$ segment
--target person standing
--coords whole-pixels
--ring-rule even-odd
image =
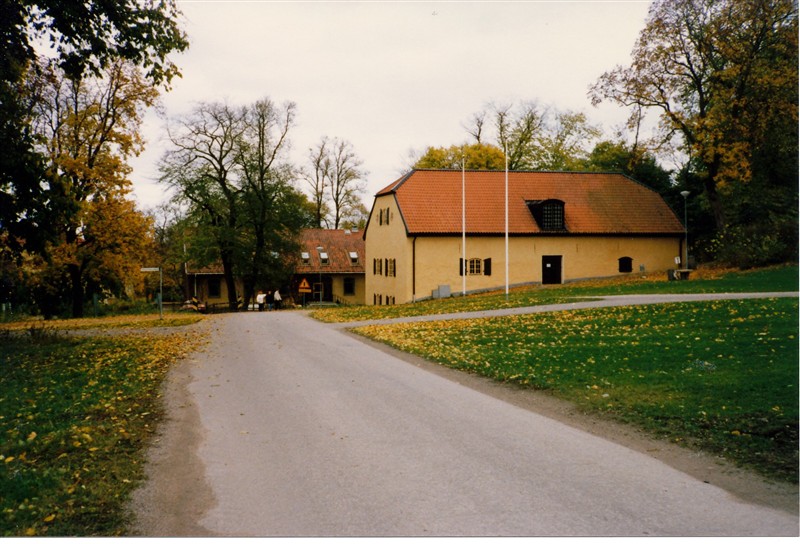
[[[265,302],[266,296],[263,292],[260,289],[257,295],[256,300],[258,307],[258,311],[263,311]]]
[[[274,301],[275,305],[275,309],[278,310],[281,308],[282,300],[281,296],[278,289],[276,289],[273,296]]]

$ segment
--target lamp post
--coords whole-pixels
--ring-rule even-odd
[[[320,262],[319,275],[319,302],[322,303],[323,295],[322,269],[322,257],[321,255],[323,251],[323,246],[317,246],[316,249],[317,249]]]
[[[687,198],[690,193],[688,190],[685,190],[680,193],[684,199],[684,219],[685,241],[684,245],[685,247],[685,255],[684,268],[687,269],[689,268],[688,259],[688,226],[687,203]]]

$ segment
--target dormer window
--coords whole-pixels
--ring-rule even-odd
[[[564,202],[556,199],[547,199],[549,200],[527,201],[526,203],[530,211],[537,223],[540,229],[544,231],[562,231],[566,230],[564,216]]]
[[[323,251],[319,253],[320,257],[320,261],[322,265],[328,265],[329,263],[329,258],[327,252]]]
[[[358,264],[358,253],[354,251],[350,251],[349,254],[351,264],[356,265]]]
[[[304,251],[305,252],[301,252],[301,256],[303,264],[308,265],[310,262],[310,257],[309,253]]]

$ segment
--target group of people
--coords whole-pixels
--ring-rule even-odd
[[[281,308],[282,298],[278,290],[273,291],[268,291],[265,294],[263,291],[259,291],[256,297],[256,301],[259,311],[263,311],[266,305],[268,310],[274,309],[278,310]]]

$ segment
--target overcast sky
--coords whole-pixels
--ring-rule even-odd
[[[173,57],[184,75],[162,99],[166,116],[186,114],[198,101],[223,101],[242,106],[267,96],[278,104],[290,100],[297,104],[297,126],[291,131],[292,155],[297,163],[303,162],[309,149],[325,135],[350,141],[368,173],[364,203],[371,208],[373,194],[399,177],[408,163],[409,150],[423,151],[427,146],[448,146],[469,141],[463,125],[489,102],[516,102],[533,100],[563,110],[582,111],[609,134],[626,119],[628,112],[610,104],[595,108],[588,102],[587,91],[602,73],[619,64],[629,64],[631,51],[645,20],[649,1],[618,0],[483,2],[282,2],[251,0],[178,0],[191,46],[187,52]],[[135,198],[144,209],[166,201],[165,187],[157,184],[157,161],[165,149],[163,120],[150,113],[142,130],[149,143],[144,153],[132,161]]]

